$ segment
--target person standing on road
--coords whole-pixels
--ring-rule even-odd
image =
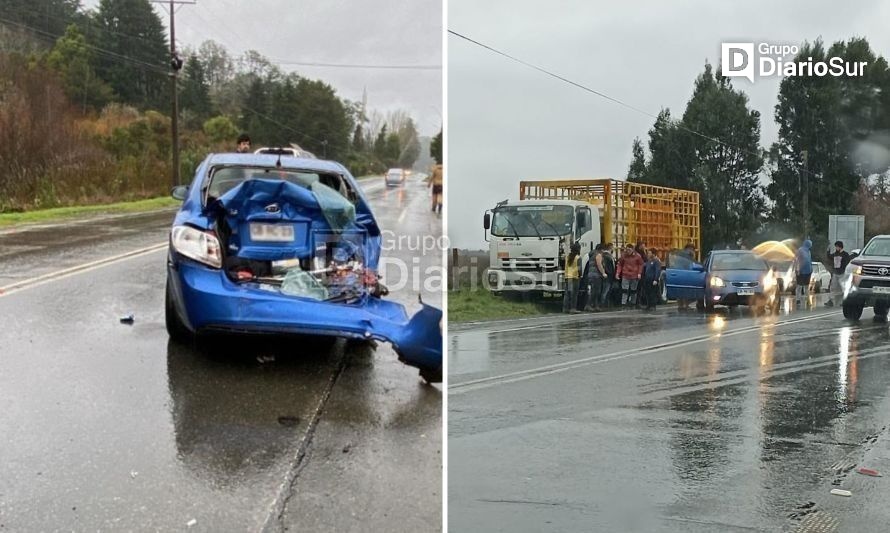
[[[612,255],[613,245],[612,243],[608,243],[603,247],[602,258],[602,264],[604,273],[602,295],[600,301],[600,307],[603,308],[609,307],[609,297],[615,276],[616,268],[614,256]]]
[[[237,140],[236,151],[238,153],[250,153],[251,149],[251,139],[247,133],[243,133],[238,136]]]
[[[577,313],[577,299],[579,286],[580,268],[580,257],[581,247],[580,243],[576,242],[571,245],[570,253],[566,259],[565,270],[565,283],[566,283],[564,295],[563,310],[564,313]]]
[[[655,310],[658,299],[658,287],[661,271],[661,263],[657,255],[657,249],[649,249],[647,252],[647,261],[644,266],[643,273],[643,284],[646,297],[646,310]]]
[[[646,241],[638,241],[635,247],[635,251],[639,256],[643,264],[647,263],[648,258],[646,246]],[[642,284],[638,284],[636,304],[636,308],[641,308],[646,302],[646,290]]]
[[[600,311],[600,298],[603,288],[603,282],[605,275],[603,265],[603,248],[602,244],[597,244],[594,250],[590,252],[586,270],[586,280],[588,292],[587,303],[585,307],[585,311],[592,312]]]
[[[841,284],[841,279],[845,272],[847,266],[850,261],[850,254],[844,250],[844,245],[842,241],[837,241],[833,244],[835,248],[834,252],[829,251],[827,255],[828,260],[831,270],[831,276],[829,292],[829,298],[825,305],[829,307],[834,305],[833,299],[835,294],[839,294],[843,292]]]
[[[808,299],[809,293],[809,285],[813,270],[811,252],[812,242],[807,238],[798,250],[794,260],[794,269],[796,276],[796,302],[799,307],[802,299]]]
[[[695,259],[695,244],[689,241],[682,251],[677,254],[680,257],[683,264],[680,268],[691,269]],[[678,311],[685,311],[689,310],[690,301],[686,299],[680,298],[678,300]],[[673,267],[672,263],[670,266]]]
[[[643,262],[639,255],[634,249],[633,245],[628,244],[625,249],[623,256],[619,261],[618,270],[618,274],[621,278],[621,288],[622,292],[621,305],[632,307],[636,305],[639,280],[642,274]]]
[[[432,187],[432,212],[441,213],[442,209],[442,200],[444,175],[443,166],[438,164],[433,166],[429,182],[429,186]]]

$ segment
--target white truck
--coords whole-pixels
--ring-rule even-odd
[[[699,196],[697,192],[609,179],[588,179],[553,181],[520,181],[520,199],[516,201],[505,200],[484,214],[484,225],[489,246],[490,263],[486,276],[490,290],[496,293],[515,291],[558,293],[563,292],[565,259],[573,242],[581,243],[583,269],[587,260],[587,253],[599,243],[613,243],[616,251],[628,243],[644,242],[650,247],[657,248],[664,263],[670,250],[681,249],[691,242],[700,251],[700,217]]]
[[[600,241],[599,212],[586,202],[566,200],[522,200],[512,202],[504,201],[485,214],[484,221],[485,230],[490,230],[490,267],[486,274],[491,291],[537,291],[555,293],[563,291],[565,258],[573,242],[580,242],[584,252]]]

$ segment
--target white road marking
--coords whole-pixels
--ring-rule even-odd
[[[168,247],[168,241],[146,247],[133,250],[124,253],[71,267],[14,283],[6,286],[0,287],[0,296],[38,286],[53,281],[71,276],[77,274],[87,272],[127,260],[143,256],[157,251],[164,250]]]
[[[402,224],[403,223],[408,211],[406,207],[405,209],[403,209],[399,217],[398,218],[398,224]]]
[[[458,394],[531,379],[563,372],[586,366],[628,358],[646,355],[687,346],[719,338],[734,336],[761,329],[760,324],[737,329],[682,339],[673,342],[641,347],[567,361],[509,373],[457,383],[449,384],[448,389],[449,394]],[[779,326],[816,320],[839,313],[836,311],[820,313],[814,316],[797,318],[776,322],[774,326]]]

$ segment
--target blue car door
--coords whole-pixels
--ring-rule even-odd
[[[678,299],[695,300],[702,299],[704,295],[706,272],[706,268],[681,256],[673,255],[669,258],[669,266],[666,270],[665,284],[668,300]]]

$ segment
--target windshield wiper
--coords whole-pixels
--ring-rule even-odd
[[[529,222],[533,228],[538,238],[541,240],[542,236],[538,228],[533,219],[529,216],[525,214],[522,214],[524,218],[529,221]]]
[[[507,221],[508,225],[513,232],[515,237],[518,238],[520,237],[517,230],[516,229],[509,216],[505,214],[504,217]]]

